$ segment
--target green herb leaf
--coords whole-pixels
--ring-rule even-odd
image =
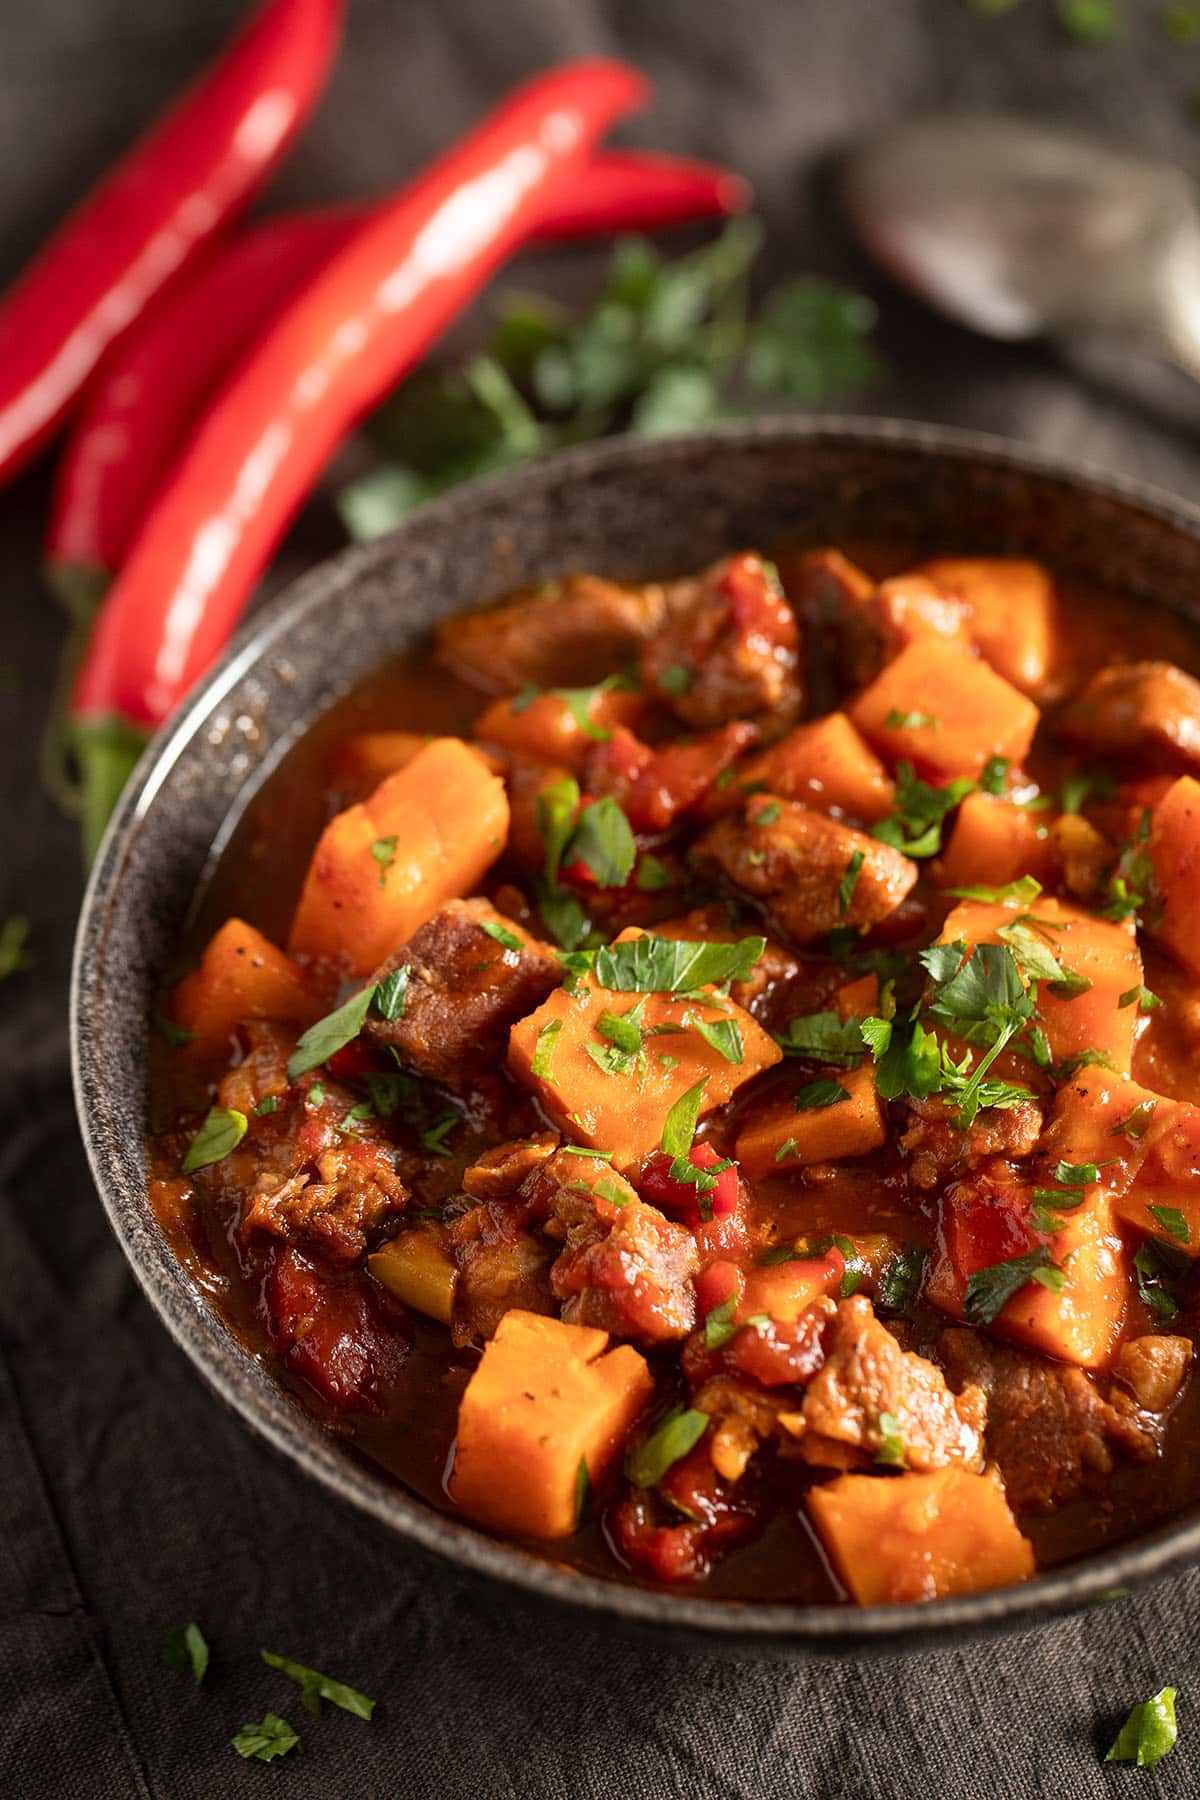
[[[244,1136],[248,1125],[246,1115],[238,1110],[213,1107],[206,1116],[184,1157],[181,1167],[182,1173],[186,1175],[221,1161],[233,1151]]]
[[[740,1028],[734,1020],[722,1020],[711,1022],[696,1020],[692,1027],[699,1036],[721,1055],[724,1060],[735,1066],[744,1062],[744,1048]]]
[[[765,948],[765,937],[748,937],[734,943],[678,940],[648,934],[640,938],[621,941],[595,951],[580,951],[561,954],[559,959],[575,977],[592,976],[600,987],[615,991],[650,992],[688,992],[707,985],[746,980]]]
[[[326,1062],[328,1058],[359,1035],[378,988],[369,986],[358,991],[339,1007],[319,1020],[302,1034],[288,1064],[289,1079],[293,1080]]]
[[[1012,904],[1029,905],[1043,892],[1041,883],[1031,876],[1027,875],[1000,887],[992,887],[981,885],[946,890],[951,897],[967,899],[994,904]]]
[[[665,1120],[660,1142],[662,1150],[674,1158],[688,1158],[702,1107],[704,1094],[709,1078],[705,1076],[686,1092],[673,1104]]]
[[[1156,1099],[1147,1099],[1136,1104],[1125,1118],[1117,1122],[1111,1129],[1111,1136],[1125,1135],[1140,1140],[1149,1128],[1158,1103]]]
[[[814,1080],[794,1093],[795,1111],[820,1110],[849,1099],[848,1091],[837,1082],[831,1079]]]
[[[687,693],[694,684],[694,673],[682,664],[673,664],[660,671],[657,677],[658,686],[671,695],[677,697]]]
[[[746,372],[752,385],[771,396],[773,403],[786,398],[808,407],[819,407],[835,396],[872,386],[881,377],[881,365],[869,341],[876,321],[876,309],[868,298],[817,277],[794,279],[772,293],[752,330]]]
[[[891,816],[875,826],[872,835],[911,857],[921,859],[935,856],[941,850],[943,825],[946,817],[977,785],[963,777],[942,788],[935,788],[918,779],[911,763],[902,760],[897,767],[895,810]]]
[[[1011,759],[999,756],[992,756],[986,763],[979,779],[979,786],[982,791],[994,797],[999,797],[1005,793],[1007,775],[1011,764]]]
[[[1175,1747],[1177,1739],[1175,1705],[1177,1690],[1167,1685],[1148,1701],[1134,1706],[1105,1757],[1106,1762],[1131,1762],[1140,1767],[1152,1768]]]
[[[365,1079],[372,1107],[376,1115],[381,1118],[389,1118],[395,1115],[403,1104],[413,1098],[417,1091],[416,1081],[404,1072],[369,1072]]]
[[[898,1253],[885,1266],[878,1281],[877,1304],[881,1309],[905,1314],[911,1310],[919,1294],[929,1254],[923,1249],[910,1246]]]
[[[886,716],[884,723],[886,728],[891,729],[904,730],[936,727],[938,723],[936,717],[926,712],[891,709]]]
[[[1123,1009],[1132,1005],[1137,1005],[1143,1010],[1150,1011],[1162,1005],[1161,999],[1143,984],[1139,984],[1121,994],[1118,1000],[1118,1008]]]
[[[378,884],[380,888],[386,888],[386,873],[395,860],[398,843],[398,834],[375,840],[370,847],[371,855],[380,866],[380,871]]]
[[[642,1024],[645,1002],[639,1002],[622,1015],[607,1010],[601,1013],[597,1022],[597,1031],[623,1052],[635,1056],[641,1051],[643,1041]]]
[[[864,852],[857,850],[852,853],[838,888],[837,903],[839,915],[844,916],[849,910],[865,858]]]
[[[154,1031],[167,1044],[177,1047],[193,1041],[198,1037],[197,1032],[179,1027],[165,1015],[159,1013],[154,1020]],[[0,979],[3,979],[3,970],[0,966]]]
[[[535,807],[535,822],[545,850],[544,879],[551,890],[557,885],[559,868],[572,833],[581,798],[579,785],[572,776],[547,785],[538,792]]]
[[[577,896],[563,888],[549,888],[542,882],[538,889],[538,907],[547,928],[558,944],[567,952],[574,952],[589,936],[590,926],[587,916]]]
[[[1139,1248],[1133,1259],[1140,1299],[1160,1320],[1168,1320],[1179,1311],[1178,1301],[1169,1289],[1176,1279],[1190,1272],[1190,1261],[1172,1246],[1148,1238]]]
[[[751,823],[758,827],[767,827],[777,822],[781,815],[781,805],[773,800],[766,803],[751,815]]]
[[[314,1108],[318,1108],[323,1105],[325,1098],[325,1090],[323,1084],[319,1081],[314,1081],[309,1087],[307,1095],[307,1103]]]
[[[626,1476],[636,1487],[649,1488],[658,1484],[671,1466],[684,1457],[699,1441],[709,1424],[709,1415],[701,1411],[677,1406],[669,1412],[652,1434],[627,1456],[625,1467]]]
[[[453,1153],[446,1147],[444,1140],[461,1121],[462,1115],[456,1111],[448,1111],[440,1116],[433,1126],[422,1133],[420,1138],[421,1146],[428,1152],[437,1156],[449,1158]]]
[[[639,890],[645,892],[655,892],[670,887],[675,879],[667,865],[651,853],[645,851],[639,858],[637,866],[636,885]]]
[[[209,1647],[198,1625],[193,1621],[182,1627],[172,1628],[168,1633],[161,1652],[163,1662],[169,1666],[182,1671],[190,1670],[194,1683],[200,1685],[208,1668],[210,1656]]]
[[[864,1022],[855,1016],[844,1020],[834,1010],[792,1018],[783,1034],[776,1034],[776,1041],[786,1054],[848,1066],[855,1066],[862,1061],[865,1053],[861,1026]]]
[[[382,978],[376,986],[373,997],[374,1008],[385,1021],[394,1022],[402,1017],[405,1009],[412,972],[410,965],[402,965]]]
[[[581,1527],[591,1493],[591,1479],[586,1457],[581,1455],[577,1467],[575,1489],[575,1509],[574,1516],[576,1529]]]
[[[377,1702],[345,1684],[293,1660],[262,1649],[260,1653],[263,1661],[300,1686],[303,1706],[310,1712],[319,1715],[322,1700],[326,1700],[340,1709],[368,1722],[372,1717]]]
[[[279,1097],[275,1095],[267,1095],[259,1102],[255,1109],[255,1115],[259,1117],[268,1116],[275,1113],[279,1109],[280,1101]]]
[[[710,1310],[706,1316],[704,1329],[706,1349],[714,1350],[722,1348],[736,1333],[738,1328],[735,1318],[737,1307],[737,1295],[733,1295]]]
[[[1190,1241],[1190,1232],[1186,1217],[1180,1209],[1167,1206],[1148,1205],[1147,1210],[1177,1243],[1187,1245]]]
[[[539,1029],[531,1062],[531,1072],[533,1076],[554,1085],[555,1079],[551,1073],[551,1064],[555,1046],[563,1028],[563,1020],[555,1019],[548,1022]]]
[[[982,1326],[991,1324],[1011,1299],[1032,1280],[1038,1280],[1044,1285],[1061,1288],[1066,1273],[1055,1262],[1048,1247],[1039,1245],[1022,1254],[974,1272],[967,1281],[964,1312],[969,1323]]]
[[[899,1421],[895,1415],[889,1412],[884,1412],[879,1415],[877,1423],[880,1439],[880,1444],[874,1459],[878,1465],[903,1469],[908,1467],[906,1452]]]
[[[582,860],[601,888],[624,887],[635,864],[637,851],[633,832],[621,807],[611,796],[605,796],[581,809],[566,854],[568,858]]]
[[[524,947],[522,940],[517,934],[503,924],[488,920],[480,921],[481,929],[505,948],[520,952]]]
[[[265,1762],[284,1755],[300,1744],[300,1738],[288,1722],[277,1714],[268,1711],[261,1723],[245,1725],[231,1740],[232,1746],[243,1759],[255,1759]]]

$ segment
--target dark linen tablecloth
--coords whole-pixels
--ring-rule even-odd
[[[1194,1795],[1200,1785],[1200,1573],[1033,1634],[892,1661],[724,1662],[621,1633],[463,1577],[343,1510],[251,1438],[214,1399],[150,1314],[108,1233],[77,1142],[67,1070],[64,994],[80,881],[73,832],[38,791],[35,747],[62,626],[35,577],[47,482],[40,470],[0,497],[0,911],[30,914],[37,970],[0,986],[0,1792],[15,1795],[227,1800],[268,1791],[328,1800],[708,1796],[1009,1796]],[[624,51],[655,78],[659,96],[644,141],[728,158],[758,181],[776,272],[821,270],[871,282],[833,220],[823,171],[845,140],[911,109],[993,104],[1090,125],[1193,164],[1200,56],[1166,40],[1157,0],[1126,0],[1124,40],[1101,50],[1064,39],[1043,0],[990,20],[957,0],[503,0],[351,0],[347,49],[325,105],[277,185],[290,204],[385,187],[465,126],[508,84],[545,62],[588,51]],[[48,0],[22,7],[0,9],[0,274],[14,271],[81,186],[222,39],[238,0]],[[986,347],[875,284],[893,377],[875,409],[996,429],[1194,493],[1200,490],[1200,447],[1075,383],[1036,349]],[[1169,1681],[1180,1688],[1181,1745],[1155,1774],[1101,1766],[1099,1758],[1126,1709]],[[343,1677],[381,1700],[375,1723],[303,1713],[296,1690],[258,1662],[263,1644]],[[271,1708],[300,1727],[304,1748],[270,1770],[234,1757],[230,1735]],[[164,1630],[195,1616],[213,1643],[212,1670],[201,1689],[157,1661]],[[339,542],[328,504],[316,502],[295,532],[278,572],[292,573]],[[597,259],[581,250],[544,259],[522,274],[565,293],[586,292]]]

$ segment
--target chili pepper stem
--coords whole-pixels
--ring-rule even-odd
[[[118,716],[75,718],[70,725],[71,742],[80,775],[80,815],[83,852],[86,866],[91,866],[110,817],[130,776],[149,740],[149,736]]]

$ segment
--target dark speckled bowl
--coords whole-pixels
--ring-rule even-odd
[[[791,534],[815,542],[888,538],[943,551],[1027,553],[1118,591],[1200,613],[1200,511],[1135,484],[1087,473],[1001,442],[907,424],[814,420],[767,422],[661,442],[611,441],[463,488],[424,508],[391,537],[346,552],[307,575],[259,618],[143,758],[103,844],[85,900],[77,942],[72,1021],[77,1108],[93,1171],[113,1228],[162,1321],[217,1390],[257,1430],[316,1479],[396,1531],[468,1567],[550,1598],[738,1647],[828,1649],[837,1642],[893,1648],[902,1642],[1030,1623],[1176,1566],[1200,1552],[1200,1516],[1196,1512],[1140,1540],[1013,1588],[916,1607],[861,1609],[737,1603],[643,1590],[578,1574],[437,1513],[343,1450],[226,1331],[163,1241],[144,1193],[145,1033],[153,995],[190,905],[233,821],[294,739],[346,689],[449,613],[508,588],[583,568],[621,576],[689,569],[734,547],[771,544]]]

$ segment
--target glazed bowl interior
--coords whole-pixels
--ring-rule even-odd
[[[1200,511],[1134,484],[1083,473],[1001,442],[917,426],[855,421],[760,422],[662,442],[615,440],[463,488],[424,508],[389,537],[346,552],[304,577],[256,620],[198,694],[148,750],[105,839],[85,900],[77,944],[72,1029],[77,1108],[94,1175],[113,1227],[145,1291],[176,1339],[225,1400],[309,1475],[399,1533],[474,1569],[557,1600],[730,1643],[819,1649],[850,1642],[893,1648],[903,1641],[1020,1624],[1104,1597],[1109,1590],[1151,1577],[1200,1554],[1200,1510],[1134,1542],[1011,1588],[919,1606],[859,1609],[729,1602],[605,1581],[556,1564],[437,1512],[343,1449],[225,1328],[165,1243],[145,1194],[145,1035],[155,995],[194,900],[235,821],[281,757],[312,721],[384,660],[419,642],[440,618],[516,586],[583,569],[626,578],[689,570],[735,547],[770,547],[782,541],[894,543],[924,553],[1026,553],[1081,581],[1200,616]]]

